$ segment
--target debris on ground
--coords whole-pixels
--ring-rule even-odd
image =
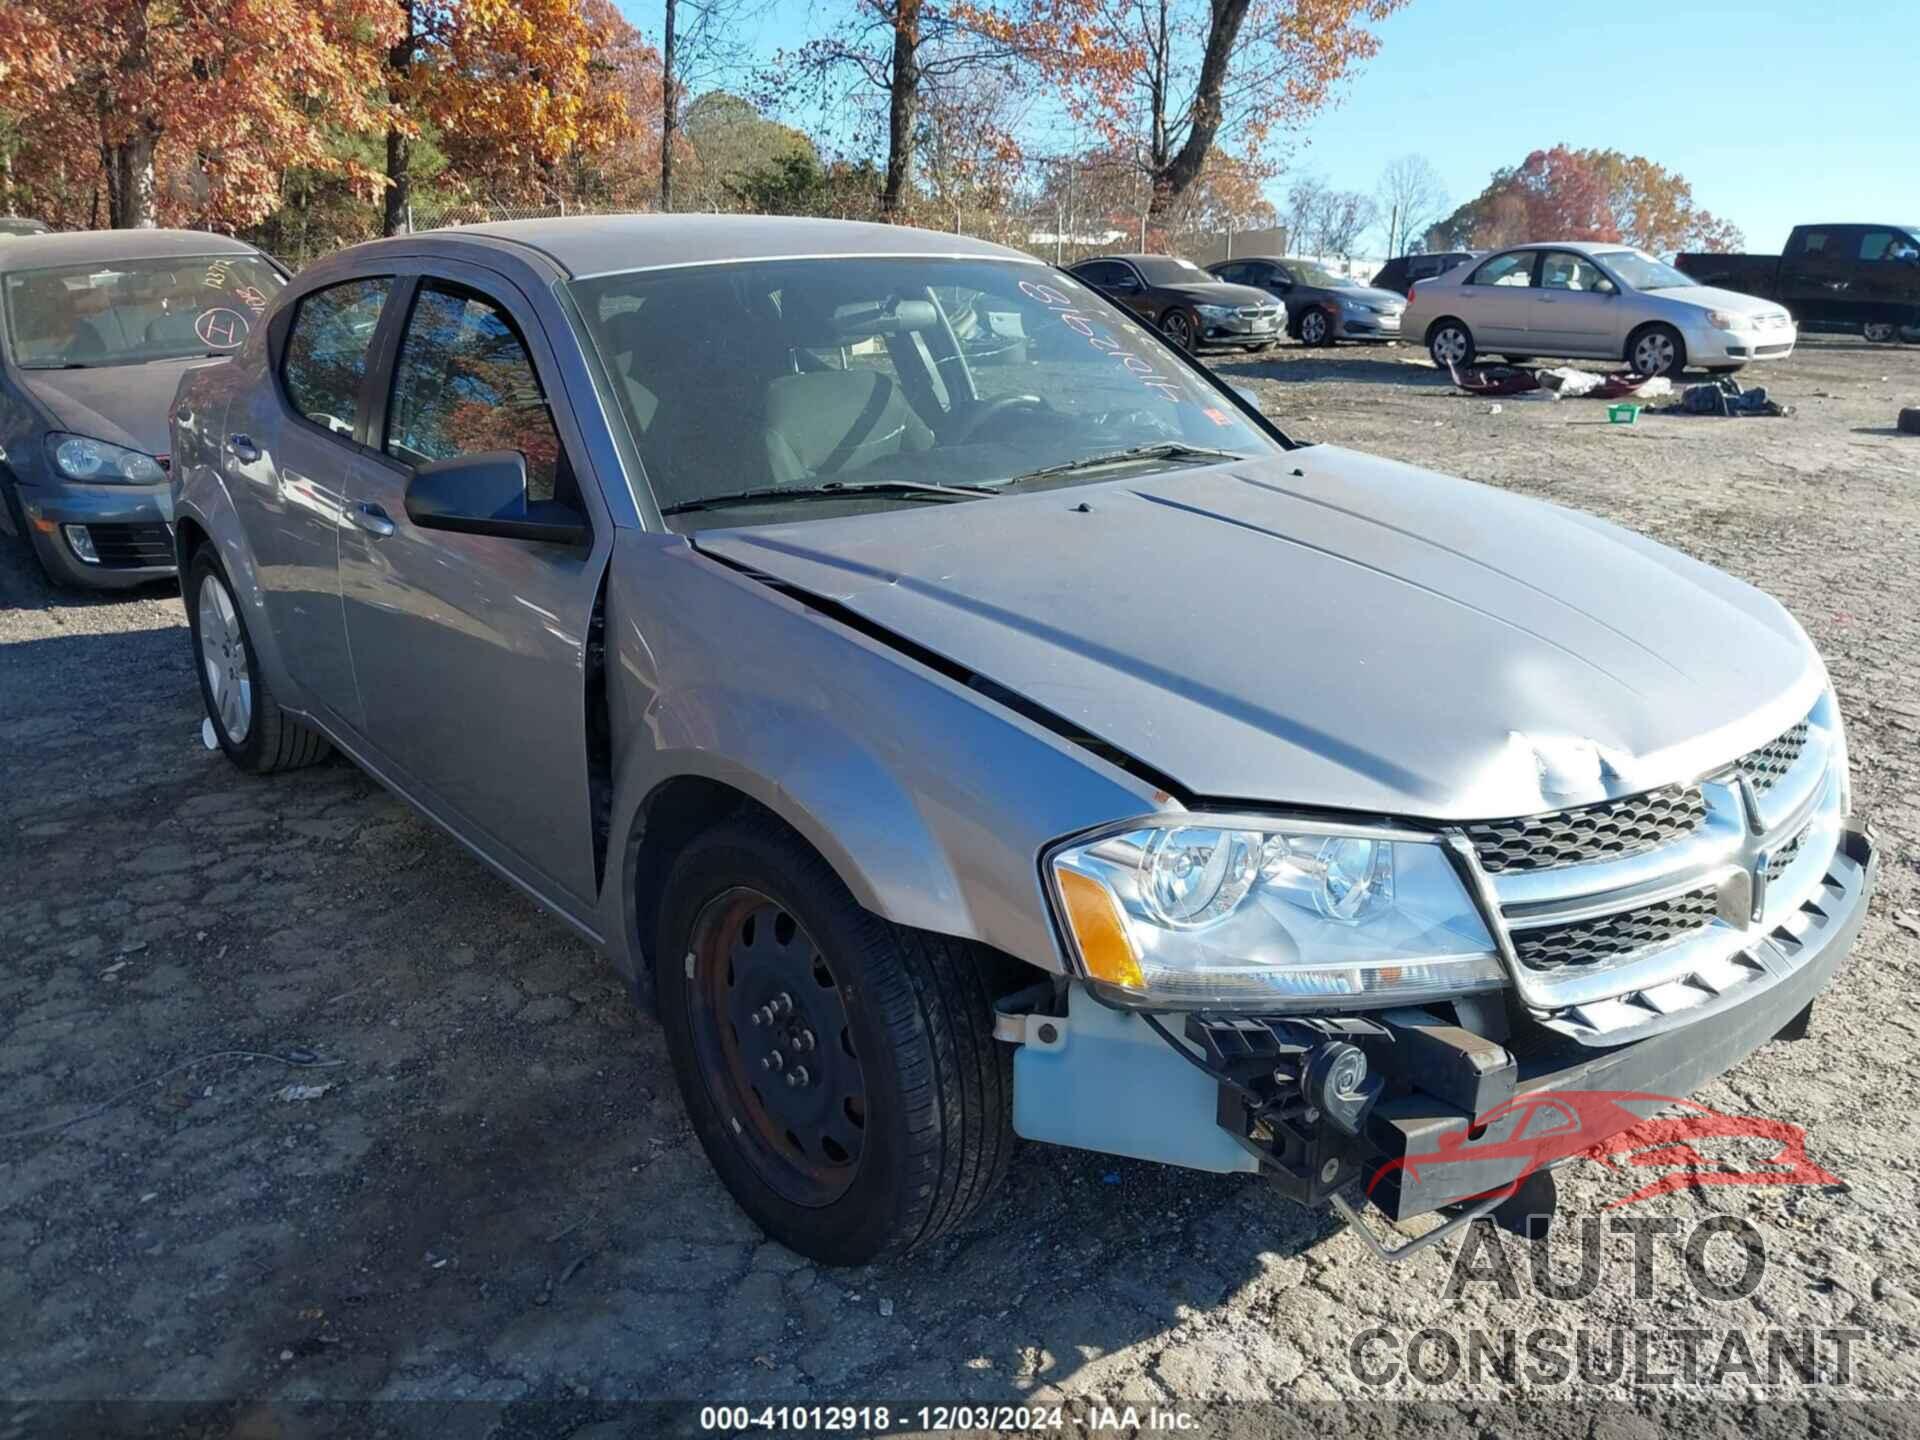
[[[331,1082],[311,1085],[289,1084],[276,1093],[276,1098],[284,1102],[304,1102],[320,1098],[334,1088]]]
[[[1793,414],[1793,407],[1770,399],[1765,387],[1757,386],[1743,389],[1730,377],[1722,377],[1714,381],[1687,387],[1681,396],[1679,404],[1668,408],[1670,412],[1725,417],[1761,416],[1782,417]]]
[[[1469,394],[1484,396],[1501,396],[1514,395],[1543,388],[1538,373],[1528,368],[1501,364],[1471,365],[1462,368],[1449,361],[1447,368],[1456,387]]]

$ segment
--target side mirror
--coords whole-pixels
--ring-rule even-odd
[[[580,545],[591,537],[584,515],[562,502],[529,500],[525,457],[518,451],[488,451],[421,465],[406,489],[405,506],[409,518],[418,528],[565,545]]]
[[[1611,298],[1619,293],[1618,288],[1612,281],[1603,278],[1595,285],[1595,293]]]

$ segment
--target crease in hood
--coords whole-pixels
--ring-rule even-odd
[[[1805,715],[1827,679],[1801,628],[1768,596],[1724,574],[1611,524],[1549,504],[1325,445],[1273,457],[966,503],[698,534],[697,548],[821,597],[1029,700],[1174,779],[1193,797],[1439,820],[1494,818],[1568,807],[1692,778],[1767,742]]]

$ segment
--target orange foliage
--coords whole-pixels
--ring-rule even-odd
[[[1575,149],[1560,145],[1531,153],[1518,167],[1497,171],[1488,187],[1440,227],[1445,243],[1490,246],[1545,240],[1617,241],[1660,253],[1684,249],[1738,250],[1744,239],[1737,228],[1696,207],[1686,179],[1645,158],[1611,150]]]
[[[382,50],[397,30],[398,14],[389,0],[94,0],[9,0],[0,7],[0,108],[16,119],[22,147],[14,165],[16,184],[56,222],[85,223],[95,215],[123,224],[164,222],[238,227],[261,219],[276,204],[278,175],[293,164],[336,170],[370,187],[378,177],[340,157],[325,144],[330,128],[370,129],[384,123],[377,95]]]
[[[413,14],[420,47],[413,65],[393,82],[393,98],[407,114],[440,129],[451,168],[498,200],[540,190],[537,176],[574,154],[604,152],[635,133],[631,103],[636,100],[633,67],[659,64],[656,57],[609,4],[583,5],[582,0],[460,0],[443,11],[417,5]],[[615,59],[629,71],[622,78]]]

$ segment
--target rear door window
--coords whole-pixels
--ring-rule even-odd
[[[288,398],[302,417],[334,433],[349,437],[354,434],[359,395],[381,311],[392,285],[390,276],[348,281],[300,298],[284,347],[282,377]]]
[[[526,458],[529,501],[575,498],[555,426],[526,344],[502,307],[481,295],[441,282],[427,281],[415,298],[395,368],[385,438],[385,453],[406,464],[417,465],[488,451],[518,451]]]
[[[1536,252],[1524,251],[1495,257],[1481,266],[1470,279],[1469,284],[1509,287],[1530,287],[1533,283],[1533,271],[1536,258]]]

